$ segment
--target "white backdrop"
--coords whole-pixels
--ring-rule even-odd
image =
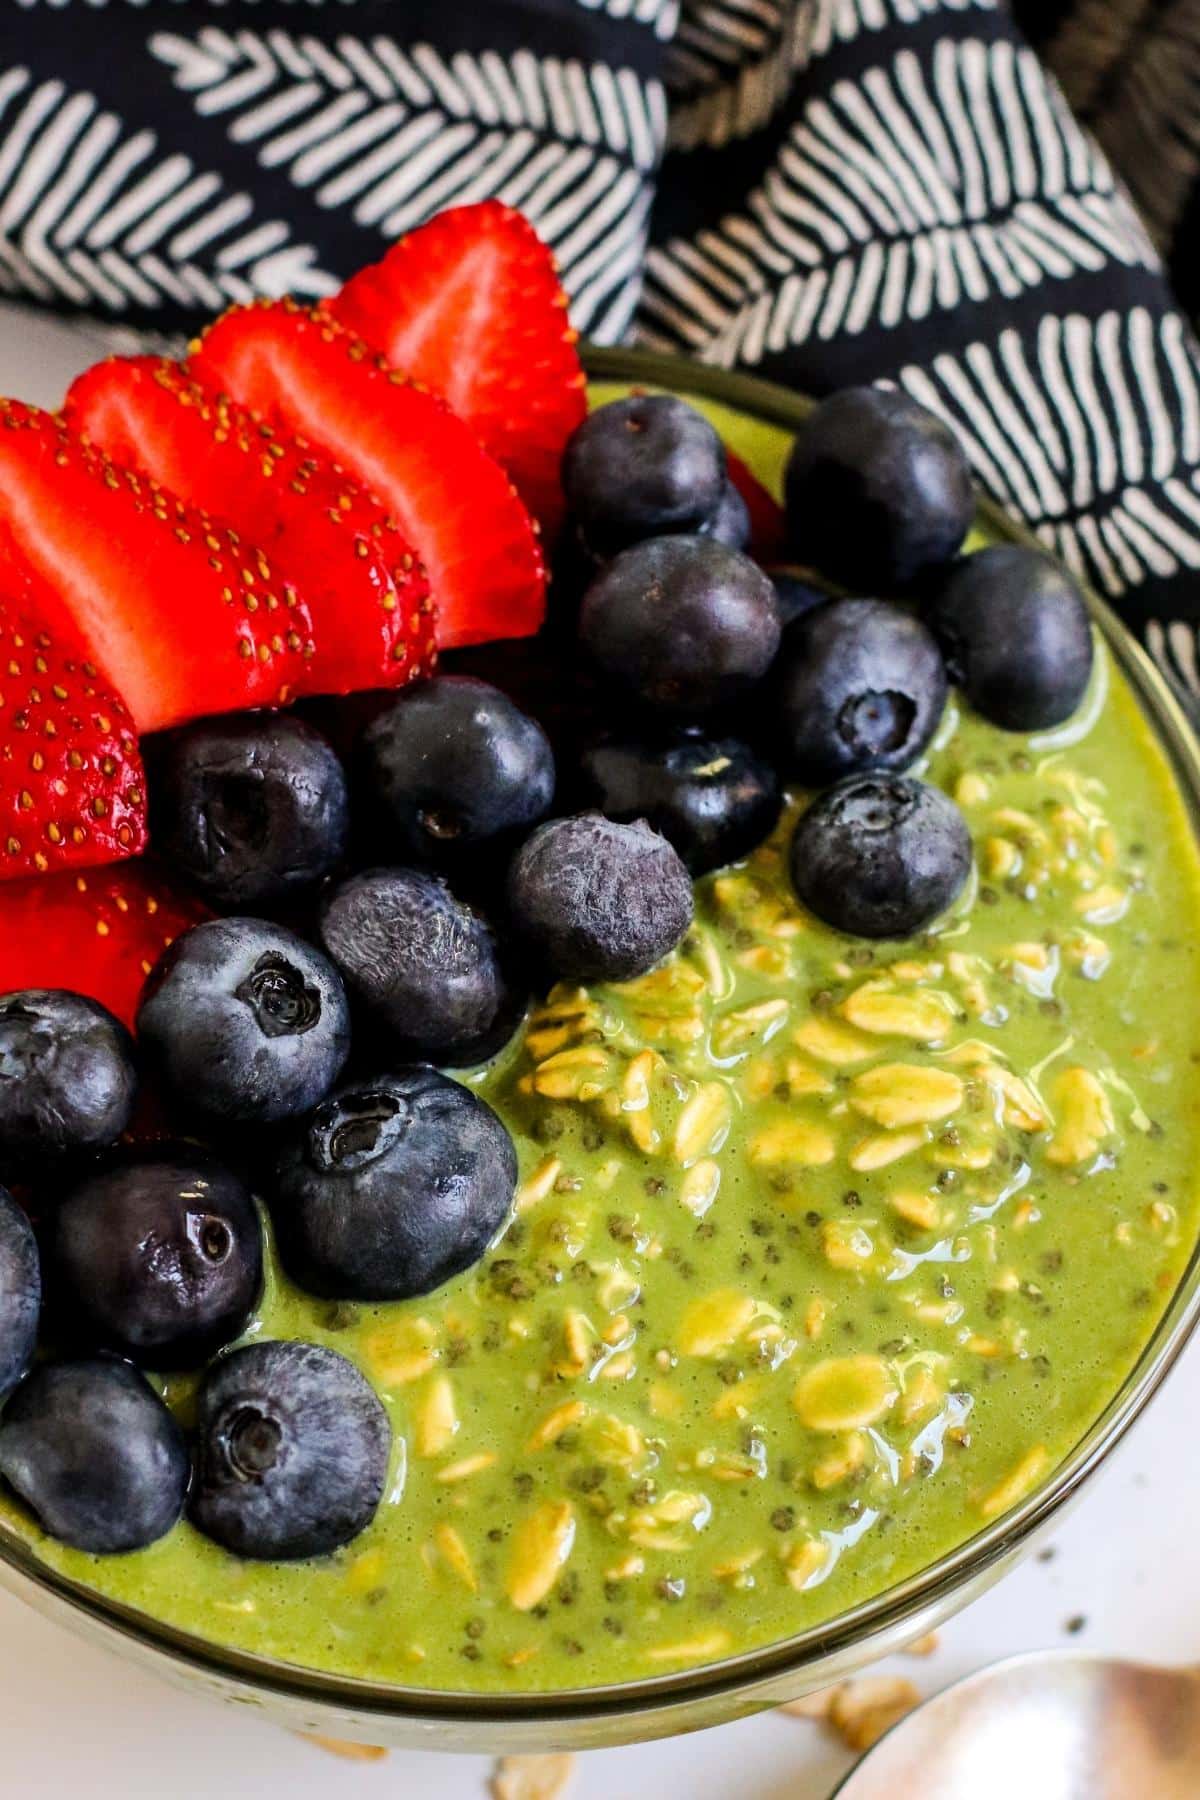
[[[264,1800],[283,1793],[295,1800],[483,1800],[490,1764],[483,1758],[398,1753],[375,1765],[345,1763],[240,1711],[184,1697],[81,1644],[6,1595],[0,1595],[0,1793],[60,1800]],[[1195,1524],[1200,1482],[1200,1436],[1195,1429],[1195,1395],[1200,1389],[1200,1340],[1196,1342],[1147,1416],[1053,1541],[1051,1558],[1028,1563],[946,1628],[930,1660],[896,1659],[926,1693],[989,1660],[1020,1649],[1073,1643],[1090,1650],[1162,1661],[1200,1661],[1200,1535]],[[571,1800],[730,1800],[823,1800],[849,1760],[812,1722],[766,1716],[693,1737],[580,1757]],[[71,377],[97,354],[95,347],[63,327],[0,306],[0,391],[53,407]]]

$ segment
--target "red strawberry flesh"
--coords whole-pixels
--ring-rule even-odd
[[[206,332],[192,358],[191,370],[200,380],[256,412],[277,428],[303,436],[375,493],[420,555],[430,577],[440,647],[531,634],[541,624],[545,601],[545,569],[536,530],[504,471],[479,445],[470,429],[435,394],[405,379],[334,320],[285,300],[231,309]]]
[[[186,501],[219,518],[266,551],[279,572],[302,591],[312,613],[317,652],[296,687],[301,693],[334,693],[393,685],[429,671],[434,652],[432,607],[426,576],[399,530],[375,497],[312,449],[195,382],[177,363],[159,357],[112,358],[84,372],[70,388],[63,412],[68,424],[116,461],[135,467]]]
[[[557,528],[564,510],[559,470],[565,443],[586,412],[585,381],[552,255],[520,212],[495,200],[448,209],[397,241],[380,262],[359,271],[325,307],[409,376],[437,389],[508,473],[549,537]]]
[[[95,998],[131,1027],[145,978],[173,938],[209,914],[200,902],[176,886],[153,863],[139,859],[103,869],[55,874],[0,885],[0,992],[30,987],[62,987]]]
[[[107,459],[50,415],[12,400],[0,400],[0,581],[20,605],[56,632],[72,633],[123,695],[139,732],[161,728],[204,714],[282,702],[294,691],[314,650],[308,609],[290,583],[280,581],[264,553],[147,479]]]
[[[134,730],[124,702],[72,643],[65,651],[60,639],[36,622],[26,621],[0,600],[0,879],[5,880],[60,869],[105,863],[141,853],[147,840],[145,776]]]

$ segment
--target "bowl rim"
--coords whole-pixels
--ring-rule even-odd
[[[524,1693],[436,1690],[330,1673],[212,1642],[96,1592],[40,1561],[33,1543],[0,1520],[0,1569],[19,1594],[25,1580],[68,1614],[80,1613],[104,1629],[111,1642],[160,1654],[182,1669],[286,1703],[335,1708],[358,1719],[481,1727],[546,1726],[548,1737],[574,1726],[701,1708],[718,1717],[722,1702],[791,1677],[798,1691],[807,1668],[849,1656],[866,1641],[902,1642],[939,1610],[948,1613],[959,1589],[998,1573],[1070,1501],[1117,1446],[1175,1364],[1200,1316],[1200,1239],[1169,1301],[1123,1384],[1072,1450],[1031,1495],[922,1570],[847,1611],[774,1644],[674,1673],[597,1686]],[[584,345],[583,360],[589,379],[637,384],[708,398],[788,430],[799,426],[815,404],[811,399],[759,378],[670,355]],[[1085,588],[1091,615],[1165,751],[1196,835],[1200,839],[1200,745],[1167,681],[1110,606]],[[993,502],[980,495],[978,513],[996,535],[1041,551],[1047,548]]]

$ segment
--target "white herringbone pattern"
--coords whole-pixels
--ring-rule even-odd
[[[294,242],[284,220],[256,218],[253,198],[179,152],[162,154],[153,130],[131,131],[89,91],[68,91],[60,81],[34,82],[28,69],[18,65],[0,71],[0,288],[119,315],[132,304],[147,310],[165,304],[216,309],[259,293],[321,295],[336,287],[335,279],[320,268],[314,245]]]
[[[670,240],[651,251],[644,311],[649,342],[685,347],[718,364],[753,363],[805,340],[890,327],[973,302],[1007,298],[1113,261],[1152,267],[1155,255],[1140,223],[1113,183],[1110,170],[1045,83],[1033,53],[1002,42],[945,39],[936,47],[929,74],[914,52],[904,50],[854,81],[838,81],[805,108],[745,208],[690,242]]]
[[[199,112],[224,122],[231,140],[250,149],[265,167],[280,168],[322,208],[347,208],[355,220],[389,241],[439,208],[493,195],[522,209],[555,251],[578,328],[611,338],[627,323],[637,299],[654,178],[665,135],[666,111],[663,87],[626,69],[518,52],[444,55],[428,44],[343,34],[330,41],[273,30],[262,34],[207,27],[193,34],[157,32],[149,46]]]

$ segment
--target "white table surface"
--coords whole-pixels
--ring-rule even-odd
[[[239,1710],[180,1695],[79,1642],[0,1593],[0,1793],[63,1800],[252,1800],[285,1793],[293,1800],[369,1800],[403,1794],[407,1800],[483,1800],[490,1765],[486,1758],[396,1752],[379,1764],[348,1764]],[[1152,1408],[1053,1540],[1049,1558],[1027,1563],[943,1630],[938,1650],[929,1660],[895,1659],[926,1693],[991,1659],[1025,1648],[1066,1645],[1163,1661],[1200,1660],[1200,1535],[1195,1524],[1200,1482],[1200,1436],[1194,1425],[1200,1378],[1200,1340],[1196,1341]],[[682,1739],[579,1757],[572,1800],[659,1800],[664,1793],[699,1800],[823,1800],[849,1760],[816,1724],[780,1716],[762,1717]],[[71,376],[97,354],[96,347],[64,327],[0,306],[0,391],[54,406]]]

